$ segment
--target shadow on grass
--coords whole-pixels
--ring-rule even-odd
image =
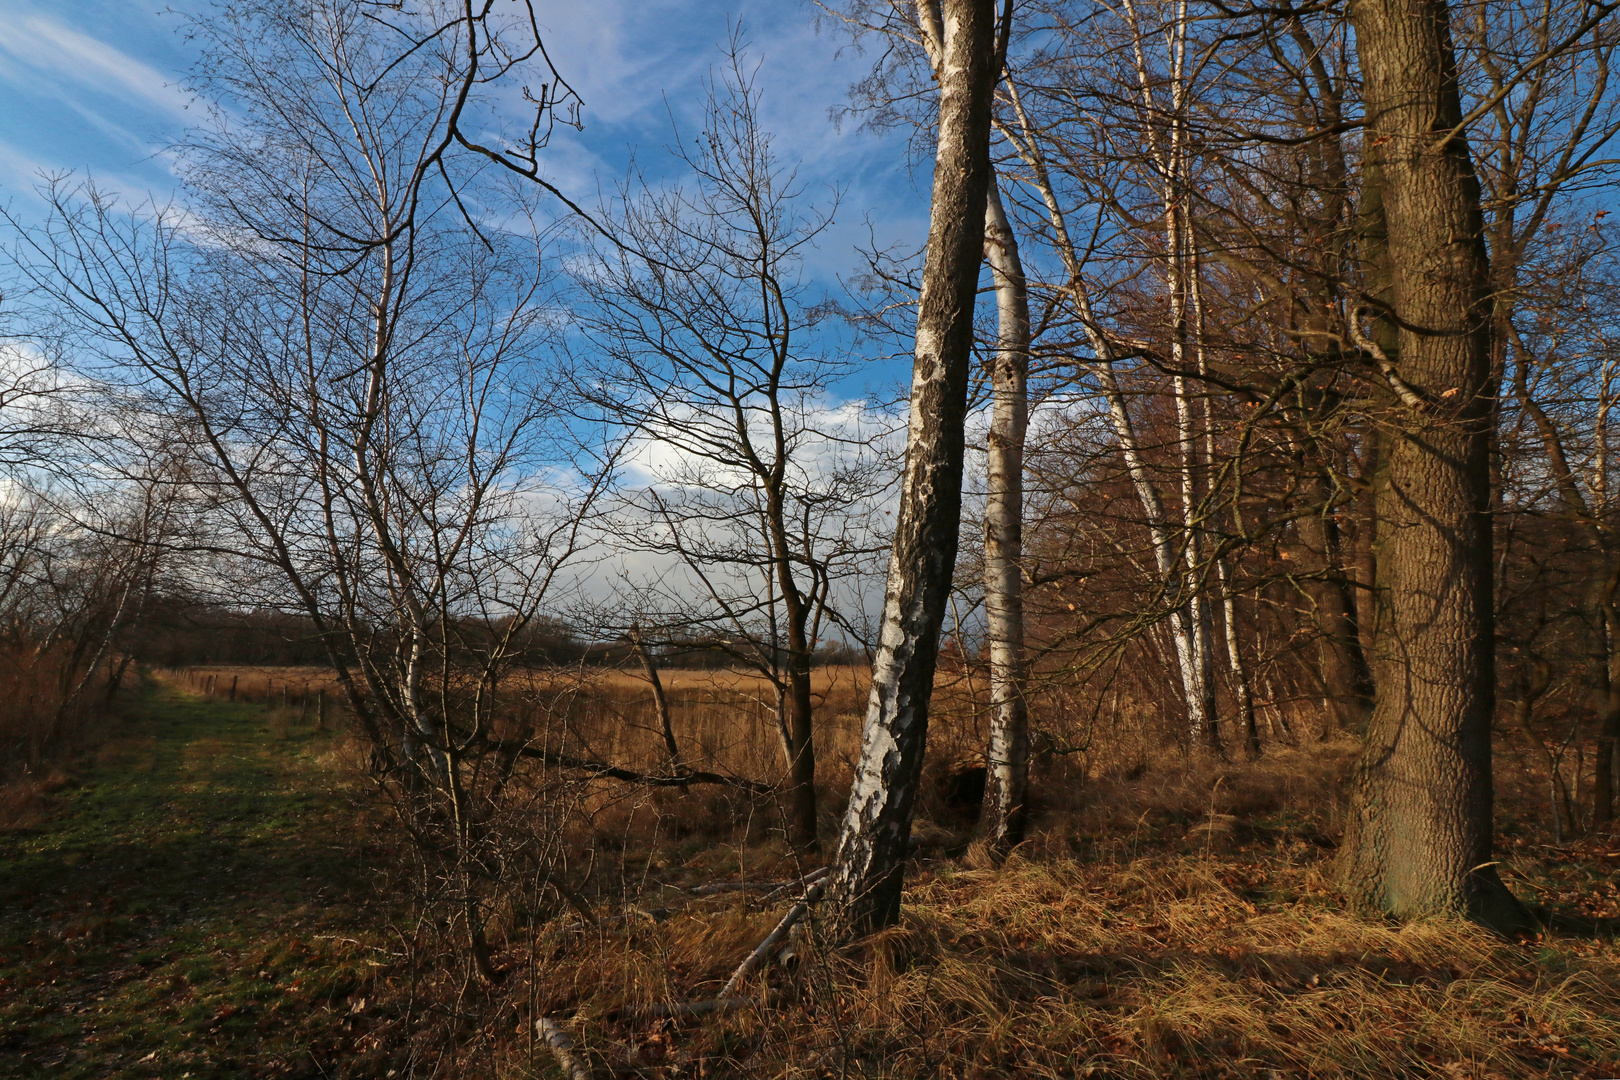
[[[327,759],[328,737],[295,729],[278,738],[261,708],[183,697],[148,683],[119,726],[117,737],[76,770],[75,783],[59,794],[50,819],[36,829],[0,836],[0,1075],[23,1077],[201,1077],[355,1075],[369,1022],[357,1003],[379,962],[361,910],[371,891],[362,831]]]

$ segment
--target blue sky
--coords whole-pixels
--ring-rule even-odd
[[[548,180],[587,207],[624,177],[632,156],[654,180],[671,170],[664,148],[671,140],[671,113],[690,136],[701,126],[704,78],[721,62],[729,27],[740,21],[759,69],[762,118],[783,161],[796,162],[808,197],[824,203],[834,186],[844,192],[836,222],[806,262],[812,281],[830,291],[865,267],[859,246],[919,247],[927,231],[927,175],[910,173],[904,135],[877,136],[854,123],[835,124],[830,115],[870,65],[835,26],[817,27],[814,7],[802,0],[594,0],[586,4],[538,0],[548,52],[583,101],[583,132],[558,128],[543,160]],[[167,147],[178,141],[196,117],[181,86],[196,57],[183,34],[184,18],[161,10],[161,0],[0,0],[0,69],[5,105],[0,111],[0,199],[26,222],[44,211],[33,191],[43,174],[75,172],[137,204],[150,196],[161,202],[179,194]],[[853,398],[890,394],[904,382],[910,359],[901,355],[863,366],[838,388]],[[672,571],[654,559],[629,557],[613,565],[639,579],[660,580]],[[609,578],[587,571],[583,592],[601,597]],[[846,348],[848,337],[834,332],[827,345]],[[197,0],[171,0],[182,9],[201,9]],[[850,608],[862,607],[862,598],[845,598]]]
[[[840,129],[828,115],[869,64],[834,26],[816,26],[815,8],[801,0],[758,0],[726,3],[698,0],[595,0],[587,4],[538,2],[550,55],[584,100],[584,132],[558,132],[545,161],[551,180],[586,203],[623,176],[631,152],[655,176],[662,166],[671,112],[689,128],[700,114],[702,79],[719,60],[729,24],[740,20],[760,66],[764,116],[784,159],[802,161],[801,175],[813,196],[833,184],[846,192],[836,226],[814,256],[813,274],[827,283],[860,267],[856,246],[868,243],[868,218],[883,244],[919,244],[926,231],[926,178],[910,176],[900,137],[878,137],[847,122]],[[192,116],[180,84],[194,57],[182,35],[183,19],[149,0],[0,0],[0,71],[7,105],[0,113],[0,198],[28,217],[40,173],[74,170],[135,199],[150,193],[162,199],[176,186],[163,148],[181,135]]]

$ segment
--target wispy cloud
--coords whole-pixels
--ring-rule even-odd
[[[176,83],[155,68],[109,44],[40,15],[29,15],[10,19],[6,34],[0,37],[0,48],[14,61],[8,80],[19,81],[17,65],[51,77],[60,85],[137,98],[155,110],[176,115],[183,112],[188,99]]]

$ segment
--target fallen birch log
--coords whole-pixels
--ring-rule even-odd
[[[761,898],[761,903],[768,903],[790,890],[801,887],[807,888],[817,882],[826,878],[830,871],[830,867],[822,867],[795,881],[791,882]]]
[[[824,891],[826,881],[822,880],[814,883],[752,953],[739,965],[718,996],[721,1001],[733,997],[743,981],[760,968],[771,953],[787,936],[794,926],[808,911],[811,905],[820,899]]]
[[[551,1050],[566,1080],[591,1080],[591,1075],[585,1064],[574,1052],[574,1045],[570,1036],[548,1018],[542,1016],[535,1023],[537,1033]]]
[[[735,996],[743,981],[757,971],[823,894],[827,869],[823,868],[790,885],[812,882],[803,897],[793,906],[777,925],[737,968],[715,999],[674,1003],[660,1003],[640,1008],[624,1010],[618,1014],[619,1018],[632,1022],[654,1019],[692,1017],[728,1012],[755,1004],[752,1000]]]
[[[766,899],[797,886],[808,885],[826,876],[829,868],[823,867],[800,878],[784,881],[756,882],[725,882],[693,887],[688,891],[694,895],[711,895],[729,892],[762,889],[770,891]]]

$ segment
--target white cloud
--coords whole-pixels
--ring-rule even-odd
[[[51,76],[63,85],[92,89],[126,98],[132,95],[157,110],[177,116],[184,111],[187,98],[175,83],[155,68],[106,43],[38,14],[10,19],[6,34],[0,37],[0,48],[17,64]],[[15,66],[9,76],[11,81],[20,81]]]

